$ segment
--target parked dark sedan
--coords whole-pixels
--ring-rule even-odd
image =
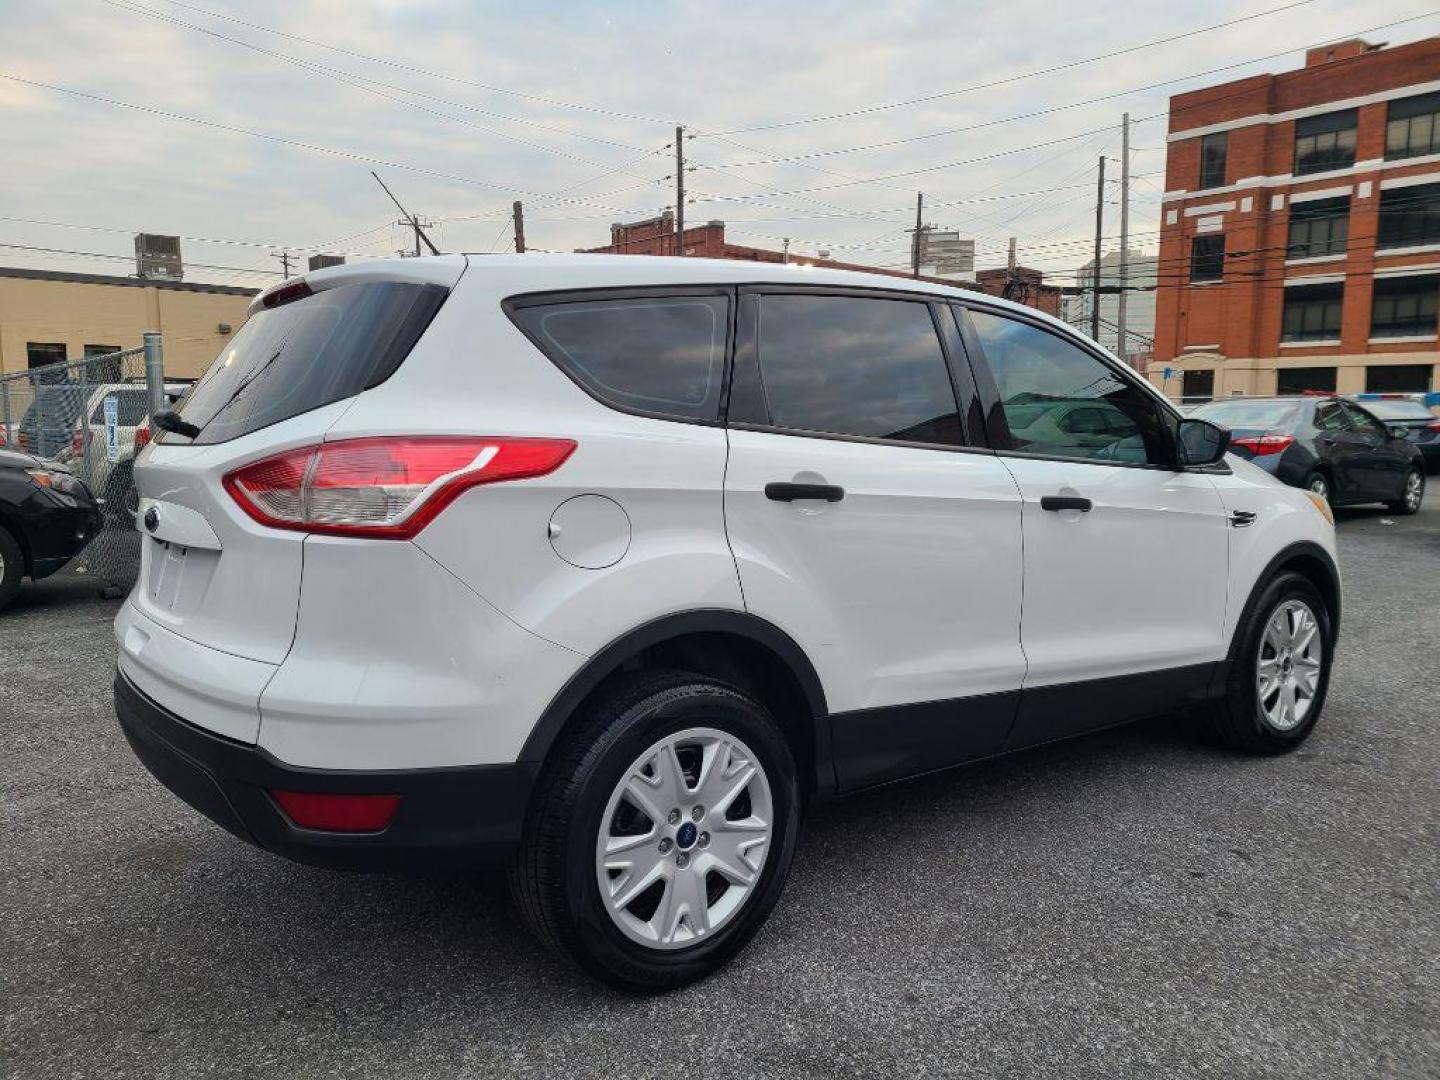
[[[1398,435],[1400,429],[1404,429],[1405,437],[1420,449],[1428,471],[1432,473],[1440,470],[1440,418],[1418,400],[1395,398],[1362,401],[1361,405]]]
[[[1231,450],[1293,486],[1308,488],[1337,505],[1384,503],[1395,514],[1412,514],[1419,510],[1425,490],[1426,470],[1420,449],[1405,438],[1397,435],[1365,408],[1351,401],[1319,395],[1313,396],[1226,399],[1205,404],[1190,414],[1228,428],[1232,432]]]
[[[0,450],[0,610],[17,594],[23,575],[39,580],[57,571],[84,548],[101,526],[100,509],[87,487],[65,467],[22,453]]]

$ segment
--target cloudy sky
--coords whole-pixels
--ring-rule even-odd
[[[724,219],[732,242],[816,252],[877,266],[905,263],[916,190],[924,190],[931,223],[977,239],[979,266],[1003,264],[1007,236],[1018,236],[1022,261],[1061,275],[1089,258],[1096,158],[1119,155],[1121,112],[1134,117],[1132,226],[1137,246],[1154,251],[1163,171],[1164,112],[1169,94],[1258,72],[1299,67],[1305,46],[1358,34],[1395,44],[1440,32],[1440,14],[1420,0],[1256,0],[1194,4],[1061,5],[1024,0],[987,4],[906,0],[818,3],[486,3],[462,0],[0,0],[0,110],[5,150],[0,180],[0,264],[129,274],[133,231],[181,234],[189,279],[260,285],[279,279],[278,250],[343,252],[355,258],[390,254],[407,241],[393,208],[368,174],[375,167],[408,206],[433,221],[443,250],[485,251],[510,247],[509,203],[525,200],[529,245],[557,251],[607,242],[610,222],[651,216],[673,202],[673,125],[687,125],[689,221]]]

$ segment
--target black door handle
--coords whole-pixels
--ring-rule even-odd
[[[1042,510],[1049,511],[1056,511],[1075,510],[1088,513],[1092,508],[1092,501],[1088,498],[1073,496],[1042,496],[1040,503]]]
[[[844,488],[836,485],[780,482],[766,483],[764,491],[767,498],[776,501],[789,502],[799,500],[819,500],[829,502],[837,502],[843,499],[845,494]]]

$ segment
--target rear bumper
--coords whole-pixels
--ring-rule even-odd
[[[298,862],[340,869],[401,870],[437,865],[491,861],[514,849],[518,841],[538,762],[416,770],[338,771],[287,766],[262,749],[206,732],[163,708],[141,692],[120,672],[115,682],[115,711],[128,742],[145,767],[177,796],[241,839]],[[275,789],[302,792],[401,795],[401,804],[391,824],[381,832],[360,834],[331,833],[299,828],[287,818],[268,792]]]

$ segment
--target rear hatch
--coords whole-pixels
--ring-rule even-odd
[[[245,324],[176,407],[182,420],[200,429],[193,439],[171,432],[160,433],[136,459],[135,478],[139,499],[138,524],[143,534],[141,573],[130,602],[141,614],[186,639],[240,657],[278,665],[293,642],[300,593],[304,534],[268,529],[243,512],[223,486],[225,476],[252,461],[320,441],[357,395],[392,375],[424,331],[464,269],[464,258],[454,257],[368,267],[345,267],[289,282],[258,297]]]

